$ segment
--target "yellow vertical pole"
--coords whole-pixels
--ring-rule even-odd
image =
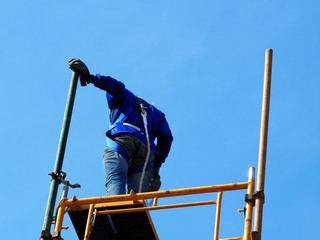
[[[90,204],[88,215],[86,227],[85,233],[84,240],[89,240],[89,237],[91,229],[92,220],[94,208],[94,204]]]
[[[270,99],[271,81],[272,59],[273,49],[267,49],[265,53],[265,61],[264,80],[263,95],[262,108],[261,121],[260,138],[259,153],[258,166],[257,177],[257,181],[256,192],[264,192],[265,174],[267,143],[268,129],[269,111]],[[254,232],[257,232],[259,240],[261,239],[262,222],[263,204],[263,198],[257,198],[255,202]]]
[[[64,217],[64,216],[66,212],[66,208],[65,203],[68,199],[67,197],[69,188],[66,184],[63,188],[62,195],[59,203],[57,207],[57,212],[56,221],[55,225],[54,232],[55,235],[59,235],[61,233]]]
[[[243,240],[251,240],[252,219],[253,211],[253,207],[254,203],[252,202],[247,202],[246,205],[245,223],[244,230],[244,235]],[[250,167],[249,172],[249,180],[248,178],[249,183],[247,191],[247,194],[253,194],[254,192],[255,179],[254,178],[255,173],[255,169],[254,167]]]
[[[59,235],[61,232],[64,218],[65,212],[66,214],[65,208],[66,208],[63,200],[62,202],[60,202],[57,208],[58,209],[57,212],[56,221],[55,225],[54,232],[55,235]]]
[[[220,219],[221,211],[221,207],[222,193],[224,192],[218,192],[217,195],[217,199],[216,212],[215,225],[214,236],[214,240],[219,240],[219,235]]]

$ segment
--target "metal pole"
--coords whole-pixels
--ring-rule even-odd
[[[54,169],[54,174],[59,174],[59,172],[62,168],[63,161],[67,140],[72,113],[74,102],[79,74],[73,71],[72,75],[68,95],[62,126],[59,142]],[[48,200],[44,221],[42,232],[40,236],[40,240],[49,240],[51,236],[50,235],[50,230],[52,222],[53,213],[55,205],[59,183],[57,179],[53,177],[51,184]]]
[[[221,209],[222,193],[224,192],[218,192],[217,195],[217,199],[216,212],[215,227],[214,234],[214,238],[212,239],[216,240],[219,240],[219,235],[220,221]]]
[[[267,148],[268,126],[269,113],[270,97],[271,81],[272,59],[273,49],[267,49],[265,53],[265,63],[264,78],[263,97],[262,106],[261,123],[260,136],[259,155],[258,166],[256,191],[264,193],[265,174],[266,158]],[[255,202],[254,231],[258,233],[258,239],[261,239],[262,221],[263,206],[264,200],[263,198],[257,198]]]
[[[245,218],[244,235],[243,240],[251,240],[252,219],[253,211],[253,207],[254,203],[252,202],[247,202],[246,205]],[[255,177],[255,169],[254,167],[250,167],[249,172],[249,177],[248,181],[249,183],[247,191],[247,194],[251,195],[254,193]]]

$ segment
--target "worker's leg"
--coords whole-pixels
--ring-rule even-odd
[[[125,194],[126,192],[126,186],[127,178],[128,166],[126,161],[120,154],[116,152],[112,149],[107,146],[104,152],[103,161],[106,179],[106,185],[107,195],[114,195]]]
[[[136,193],[140,192],[139,191],[140,183],[143,173],[141,172],[137,172],[139,173],[129,174],[127,182],[128,191],[129,193],[131,189],[132,190]],[[152,178],[152,174],[153,170],[151,169],[147,171],[146,170],[142,183],[142,188],[141,192],[147,192],[149,188],[149,184],[150,184]]]
[[[139,190],[140,180],[143,178],[142,186],[142,192],[148,191],[149,185],[152,178],[152,163],[154,162],[155,156],[154,152],[150,150],[148,161],[148,165],[145,173],[143,177],[143,167],[145,162],[148,151],[147,145],[143,143],[140,139],[131,134],[121,133],[113,136],[112,140],[118,144],[131,156],[131,160],[129,162],[129,170],[127,164],[125,160],[119,153],[115,152],[109,148],[106,148],[104,159],[104,163],[109,163],[112,168],[111,170],[105,165],[106,176],[107,180],[107,184],[106,184],[108,195],[116,193],[117,194],[122,194],[123,186],[123,180],[127,181],[127,188],[129,193],[131,189],[138,194]],[[117,193],[120,191],[112,191],[108,189],[119,189],[120,187],[116,186],[117,185],[121,186],[121,193]],[[124,172],[126,172],[127,176],[124,176]]]

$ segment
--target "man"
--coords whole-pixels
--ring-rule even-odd
[[[132,190],[135,192],[158,191],[161,185],[159,170],[169,153],[173,139],[170,129],[164,114],[154,106],[141,99],[128,90],[123,83],[109,76],[96,75],[92,75],[85,64],[80,59],[71,59],[69,62],[70,69],[80,74],[80,81],[82,86],[91,83],[96,87],[106,91],[106,96],[110,112],[110,129],[106,132],[107,140],[107,144],[104,151],[103,161],[106,179],[106,183],[107,195],[115,195],[124,194]],[[155,139],[157,139],[157,143],[155,145]]]

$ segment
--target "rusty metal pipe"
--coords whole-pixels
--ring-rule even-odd
[[[267,49],[265,53],[265,65],[264,76],[263,99],[262,104],[261,125],[260,134],[259,157],[258,162],[257,183],[256,190],[257,192],[264,191],[265,175],[266,160],[267,146],[268,128],[269,112],[270,101],[271,83],[272,59],[273,51],[272,49]],[[255,210],[254,227],[254,231],[258,232],[258,239],[261,239],[262,222],[263,204],[263,199],[257,198],[255,202]]]

